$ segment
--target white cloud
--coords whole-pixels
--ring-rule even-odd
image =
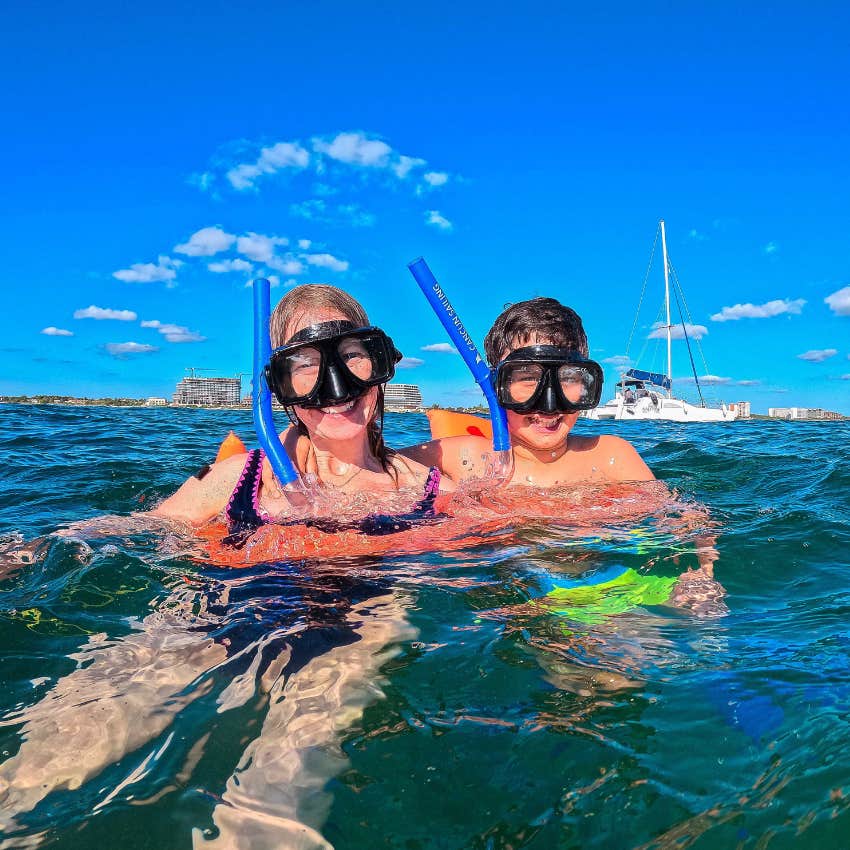
[[[413,357],[404,357],[396,364],[396,368],[403,369],[410,369],[418,367],[424,364],[425,361],[419,358]]]
[[[137,317],[137,313],[129,310],[118,310],[91,305],[87,308],[76,310],[73,315],[73,319],[84,319],[88,318],[98,320],[136,321]]]
[[[128,354],[134,354],[151,353],[160,350],[155,346],[133,342],[125,342],[123,343],[107,343],[105,347],[109,354],[116,357],[121,357]]]
[[[296,172],[306,170],[320,179],[313,187],[315,195],[329,196],[339,191],[331,184],[341,172],[341,168],[366,170],[404,181],[425,171],[428,164],[424,158],[402,154],[381,138],[361,131],[344,131],[332,136],[314,136],[307,147],[296,141],[283,141],[261,148],[256,158],[240,156],[243,161],[234,160],[232,154],[225,153],[211,171],[193,177],[189,180],[204,191],[213,185],[216,173],[224,172],[224,176],[231,187],[237,191],[255,190],[261,179],[285,170]],[[417,193],[425,187],[432,188],[445,184],[450,177],[444,172],[431,170],[425,172],[416,186]],[[244,150],[244,142],[237,145]]]
[[[850,380],[850,373],[842,375],[840,377],[841,380]]]
[[[157,320],[144,320],[139,324],[144,328],[152,328],[158,330],[159,333],[165,337],[166,341],[173,343],[179,343],[198,342],[205,341],[206,338],[196,332],[192,331],[185,327],[170,323],[163,323]]]
[[[699,377],[700,384],[713,385],[727,384],[732,382],[732,378],[707,374]],[[693,376],[688,377],[675,378],[673,382],[675,384],[695,384],[696,382]]]
[[[741,386],[756,386],[761,384],[761,381],[756,379],[746,379],[744,380],[740,380],[735,382],[736,385]]]
[[[625,355],[615,355],[602,360],[602,363],[617,367],[624,367],[631,364],[632,361],[630,357]]]
[[[308,239],[299,239],[297,244],[300,249],[304,250],[308,250],[312,245],[312,241]]]
[[[290,205],[290,214],[312,221],[356,227],[368,227],[374,225],[376,217],[364,210],[357,203],[341,204],[331,207],[322,199],[313,199]],[[307,242],[309,248],[309,240],[301,240]]]
[[[254,266],[245,260],[237,258],[238,259],[228,259],[207,264],[208,271],[215,273],[226,273],[233,272],[250,274],[253,270]]]
[[[313,138],[313,147],[315,151],[323,154],[336,161],[356,165],[375,168],[388,167],[394,150],[380,139],[369,138],[365,134],[356,132],[344,132],[339,134],[329,142],[320,138]]]
[[[304,266],[301,261],[290,256],[283,259],[276,258],[268,263],[271,267],[286,275],[300,275],[304,270]]]
[[[75,335],[71,331],[64,329],[59,328],[52,326],[50,326],[43,329],[40,333],[45,335],[52,336],[58,336],[69,337]]]
[[[776,243],[771,241],[765,245],[763,249],[763,253],[768,256],[775,254],[778,250],[778,247]]]
[[[835,314],[841,316],[850,316],[850,286],[847,286],[826,297],[824,301]]]
[[[179,261],[160,255],[156,263],[139,263],[131,265],[129,269],[119,270],[113,273],[113,277],[125,282],[132,283],[164,282],[173,281],[176,277],[176,270],[183,264]]]
[[[397,160],[392,166],[393,173],[400,179],[405,179],[412,170],[426,165],[428,163],[424,159],[399,155]]]
[[[236,245],[237,252],[256,262],[263,263],[269,263],[275,255],[275,251],[278,246],[288,245],[289,240],[284,237],[272,236],[251,232],[237,238]]]
[[[309,265],[326,268],[339,272],[346,271],[349,267],[349,262],[341,260],[328,253],[321,253],[319,254],[312,254],[304,255],[304,259]]]
[[[425,212],[425,220],[426,224],[437,227],[439,229],[446,231],[450,231],[453,227],[452,223],[437,210],[430,210]]]
[[[821,350],[811,350],[796,356],[799,358],[811,362],[822,362],[834,356],[838,353],[836,349],[823,349]]]
[[[707,237],[702,233],[695,229],[691,229],[688,234],[689,238],[694,241],[705,241]]]
[[[800,314],[803,307],[807,302],[803,299],[776,299],[761,305],[755,305],[751,303],[739,304],[723,307],[721,311],[711,316],[711,320],[716,322],[735,321],[744,318],[768,318],[783,314]]]
[[[323,219],[327,208],[327,203],[322,199],[310,199],[302,202],[291,204],[289,210],[292,215],[310,220]]]
[[[449,343],[441,342],[442,343],[429,344],[421,347],[422,351],[454,354],[458,354],[457,349]]]
[[[356,203],[340,205],[336,208],[336,212],[345,223],[353,227],[370,227],[374,225],[376,220],[376,216],[364,210]]]
[[[218,227],[211,226],[203,228],[192,234],[187,242],[174,246],[174,252],[190,256],[211,256],[217,253],[228,250],[236,240],[236,236],[228,233]]]
[[[705,326],[686,323],[685,327],[689,338],[699,340],[708,334],[708,330]],[[660,323],[655,323],[651,332],[648,336],[649,339],[666,338],[666,327]],[[685,338],[685,332],[681,323],[671,326],[671,338],[678,340]]]
[[[446,172],[436,172],[432,171],[423,174],[423,180],[430,186],[435,188],[444,185],[448,182],[449,176]]]
[[[300,169],[306,168],[310,160],[310,153],[297,142],[279,142],[273,145],[262,148],[259,156],[254,162],[238,164],[226,172],[226,177],[232,187],[240,192],[254,187],[256,179],[263,175],[270,175],[287,168]]]
[[[203,191],[210,189],[214,181],[214,175],[210,172],[199,173],[191,174],[187,180],[190,185],[194,185]]]

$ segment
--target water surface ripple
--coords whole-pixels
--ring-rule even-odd
[[[234,570],[199,560],[195,540],[180,532],[118,521],[94,534],[50,535],[56,529],[103,514],[126,516],[155,504],[211,458],[229,428],[253,441],[248,412],[3,406],[0,460],[0,847],[242,848],[333,847],[343,850],[475,848],[847,848],[850,831],[850,633],[850,423],[748,422],[724,426],[627,423],[606,428],[630,439],[683,502],[705,504],[717,526],[716,576],[726,589],[726,614],[708,617],[668,604],[651,589],[696,565],[693,538],[656,514],[581,525],[570,508],[552,520],[518,521],[506,530],[482,533],[456,551],[278,562]],[[419,415],[389,415],[388,443],[400,446],[425,438],[428,423]],[[562,590],[628,569],[644,585],[613,585],[604,592]],[[600,423],[579,423],[581,432],[606,430]]]

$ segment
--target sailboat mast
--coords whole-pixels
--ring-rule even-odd
[[[665,289],[666,322],[667,342],[667,377],[670,379],[671,387],[668,391],[668,397],[672,397],[672,367],[671,326],[670,306],[669,275],[665,223],[663,219],[660,222],[662,243]]]

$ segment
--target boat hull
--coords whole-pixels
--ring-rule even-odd
[[[697,406],[676,398],[666,398],[653,394],[653,396],[641,398],[627,404],[620,396],[586,413],[586,418],[600,420],[635,421],[709,422],[728,422],[736,420],[736,413],[723,406],[716,408]]]

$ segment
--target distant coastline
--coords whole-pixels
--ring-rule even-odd
[[[124,407],[154,409],[251,410],[250,402],[237,405],[183,405],[170,403],[165,405],[150,405],[147,399],[131,398],[94,398],[48,395],[36,395],[34,396],[0,396],[0,404],[17,404],[35,406],[51,405],[93,407]],[[468,407],[447,406],[434,404],[419,410],[386,410],[391,413],[425,413],[430,409],[466,413],[485,416],[489,416],[489,411],[482,406]],[[848,416],[838,419],[799,418],[792,420],[760,414],[750,414],[749,420],[766,421],[845,422],[850,420]]]

